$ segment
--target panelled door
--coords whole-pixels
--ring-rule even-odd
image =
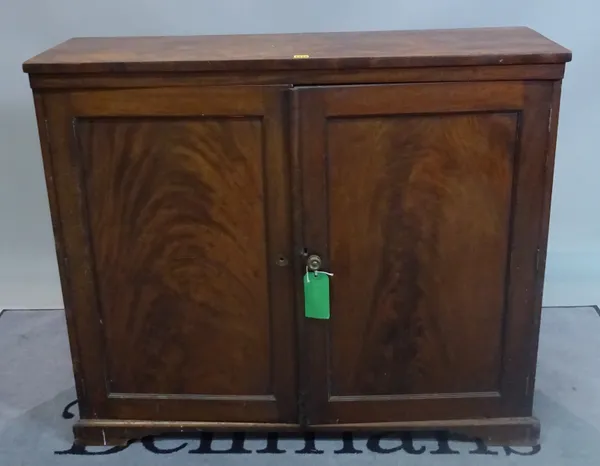
[[[70,338],[84,372],[78,383],[83,418],[148,419],[212,422],[297,422],[297,411],[292,269],[287,264],[292,253],[288,155],[284,128],[286,87],[245,87],[88,90],[44,95],[52,159],[50,182],[56,185],[57,234],[62,238],[59,254],[68,317],[76,330]],[[88,341],[78,347],[81,337]]]
[[[308,253],[321,256],[323,269],[331,273],[331,319],[301,319],[300,394],[307,424],[333,424],[480,417],[528,416],[533,379],[527,368],[535,348],[534,320],[540,317],[536,261],[542,214],[545,157],[547,149],[552,83],[484,82],[314,87],[296,88],[293,92],[298,115],[297,145],[301,183],[301,240]]]

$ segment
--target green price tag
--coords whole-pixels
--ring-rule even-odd
[[[329,276],[325,273],[319,273],[309,272],[304,275],[303,281],[304,285],[305,313],[305,317],[319,319],[330,319],[330,305]]]

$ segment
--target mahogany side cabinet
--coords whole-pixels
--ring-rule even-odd
[[[87,444],[117,444],[149,434],[201,430],[325,431],[448,430],[477,436],[491,443],[533,444],[539,440],[539,425],[532,408],[561,82],[571,52],[528,28],[479,29],[176,37],[74,38],[23,63],[33,91],[81,418],[74,427],[76,441]],[[306,317],[304,279],[314,271],[329,273],[328,319]]]

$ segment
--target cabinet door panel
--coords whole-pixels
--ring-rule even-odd
[[[79,217],[66,221],[67,228],[85,230],[81,244],[65,244],[88,252],[75,266],[85,274],[69,276],[80,288],[88,276],[91,282],[86,296],[94,309],[84,308],[82,301],[71,303],[73,318],[89,320],[79,336],[96,335],[100,346],[95,351],[87,343],[81,350],[97,372],[84,374],[91,386],[104,386],[93,402],[99,416],[110,418],[250,422],[293,422],[296,417],[294,359],[293,303],[289,268],[277,266],[278,257],[291,255],[287,166],[282,129],[282,90],[236,89],[227,97],[227,89],[139,91],[133,100],[125,91],[79,93],[69,96],[67,108],[53,119],[59,164],[69,158],[76,168],[55,173],[61,186],[74,182],[80,189],[80,204],[59,192],[59,202]]]
[[[301,165],[303,172],[303,239],[308,252],[323,255],[324,269],[331,271],[331,320],[322,321],[304,319],[302,333],[306,352],[301,389],[307,396],[308,421],[314,424],[395,421],[521,415],[528,389],[526,372],[513,361],[522,358],[517,349],[527,348],[521,328],[530,328],[535,317],[535,287],[525,289],[529,304],[511,302],[511,295],[535,279],[536,250],[528,240],[539,231],[538,210],[533,216],[530,202],[542,204],[541,194],[547,133],[537,122],[551,87],[528,88],[522,83],[449,84],[310,88],[298,90]],[[540,192],[530,191],[538,180]],[[533,147],[528,140],[542,141]]]
[[[330,120],[328,127],[330,233],[329,256],[335,276],[332,282],[332,304],[336,311],[331,321],[331,396],[479,392],[499,390],[500,339],[508,242],[509,212],[517,121],[516,113],[471,115],[384,117]]]
[[[111,393],[159,393],[243,395],[271,395],[269,355],[271,351],[263,196],[261,123],[259,119],[193,119],[93,118],[76,121],[75,132],[83,161],[90,227],[107,341],[108,382]]]

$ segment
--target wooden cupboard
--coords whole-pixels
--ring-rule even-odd
[[[81,415],[74,428],[77,441],[90,444],[115,444],[150,433],[199,429],[262,430],[451,430],[473,434],[495,443],[535,443],[540,423],[531,415],[561,80],[571,52],[527,28],[482,29],[274,35],[72,39],[25,62],[34,95]],[[303,277],[309,267],[330,272],[330,319],[311,319],[304,315]]]

